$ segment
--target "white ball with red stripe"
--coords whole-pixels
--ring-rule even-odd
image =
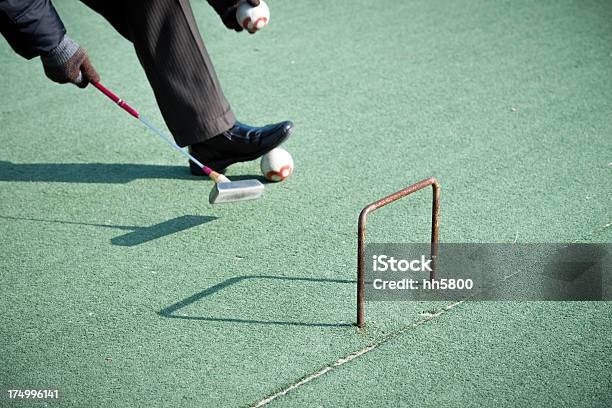
[[[275,148],[263,156],[260,164],[262,173],[267,180],[276,182],[285,180],[287,178],[293,173],[294,164],[293,159],[289,152],[281,148]]]
[[[252,7],[246,0],[242,0],[237,9],[236,16],[238,22],[242,27],[251,32],[257,31],[265,27],[270,22],[270,12],[267,4],[262,0],[260,1],[260,5],[256,7]]]

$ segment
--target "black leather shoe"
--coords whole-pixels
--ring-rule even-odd
[[[259,127],[251,127],[238,122],[229,130],[217,136],[200,143],[189,146],[189,152],[197,159],[217,172],[224,172],[227,167],[238,162],[255,160],[281,144],[290,136],[295,126],[290,120],[280,123]],[[201,169],[194,163],[190,161],[190,170],[193,175],[204,175]]]

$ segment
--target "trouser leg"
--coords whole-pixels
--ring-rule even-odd
[[[81,0],[86,4],[104,16],[120,33],[133,42],[139,60],[153,89],[157,102],[166,123],[179,146],[191,145],[211,138],[231,128],[236,120],[234,115],[223,93],[213,66],[200,35],[188,0]]]

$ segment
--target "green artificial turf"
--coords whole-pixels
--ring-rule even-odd
[[[242,406],[254,403],[334,361],[410,324],[440,304],[380,302],[366,304],[368,331],[359,334],[355,328],[356,222],[363,205],[422,179],[435,175],[442,185],[441,240],[449,242],[610,242],[612,119],[612,7],[608,1],[383,1],[285,2],[270,0],[272,26],[254,36],[226,31],[205,1],[194,1],[193,9],[229,100],[241,121],[256,124],[291,118],[297,130],[285,146],[295,157],[296,173],[284,183],[268,184],[262,200],[221,206],[207,204],[211,181],[191,177],[182,158],[94,89],[55,85],[44,77],[39,60],[24,61],[1,41],[0,178],[0,387],[54,387],[63,394],[58,406]],[[603,404],[609,392],[611,308],[608,304],[536,303],[498,305],[466,303],[275,401],[275,405],[440,404],[453,405],[562,405]],[[163,128],[163,120],[132,48],[99,17],[78,2],[55,2],[71,36],[86,47],[105,84]],[[423,242],[429,238],[430,192],[423,191],[370,216],[369,242]],[[258,162],[233,165],[229,177],[258,175]],[[412,383],[426,389],[412,395]]]
[[[609,332],[612,322],[612,315],[608,304],[575,303],[570,307],[562,303],[484,302],[458,306],[453,311],[430,321],[406,333],[382,347],[361,357],[358,363],[345,365],[316,381],[289,394],[269,406],[332,406],[337,407],[370,406],[374,400],[377,406],[460,407],[492,406],[507,407],[579,406],[592,407],[606,407],[610,405],[612,384],[612,349]]]

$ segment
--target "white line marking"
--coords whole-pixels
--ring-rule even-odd
[[[394,332],[387,335],[364,348],[356,352],[347,355],[337,360],[333,363],[322,368],[315,372],[304,377],[298,381],[252,405],[251,408],[258,408],[266,405],[276,399],[285,395],[295,389],[325,374],[340,366],[345,364],[363,355],[380,347],[389,341],[397,337],[406,331],[411,330],[449,311],[464,301],[459,301],[448,305],[433,314],[430,314]]]

